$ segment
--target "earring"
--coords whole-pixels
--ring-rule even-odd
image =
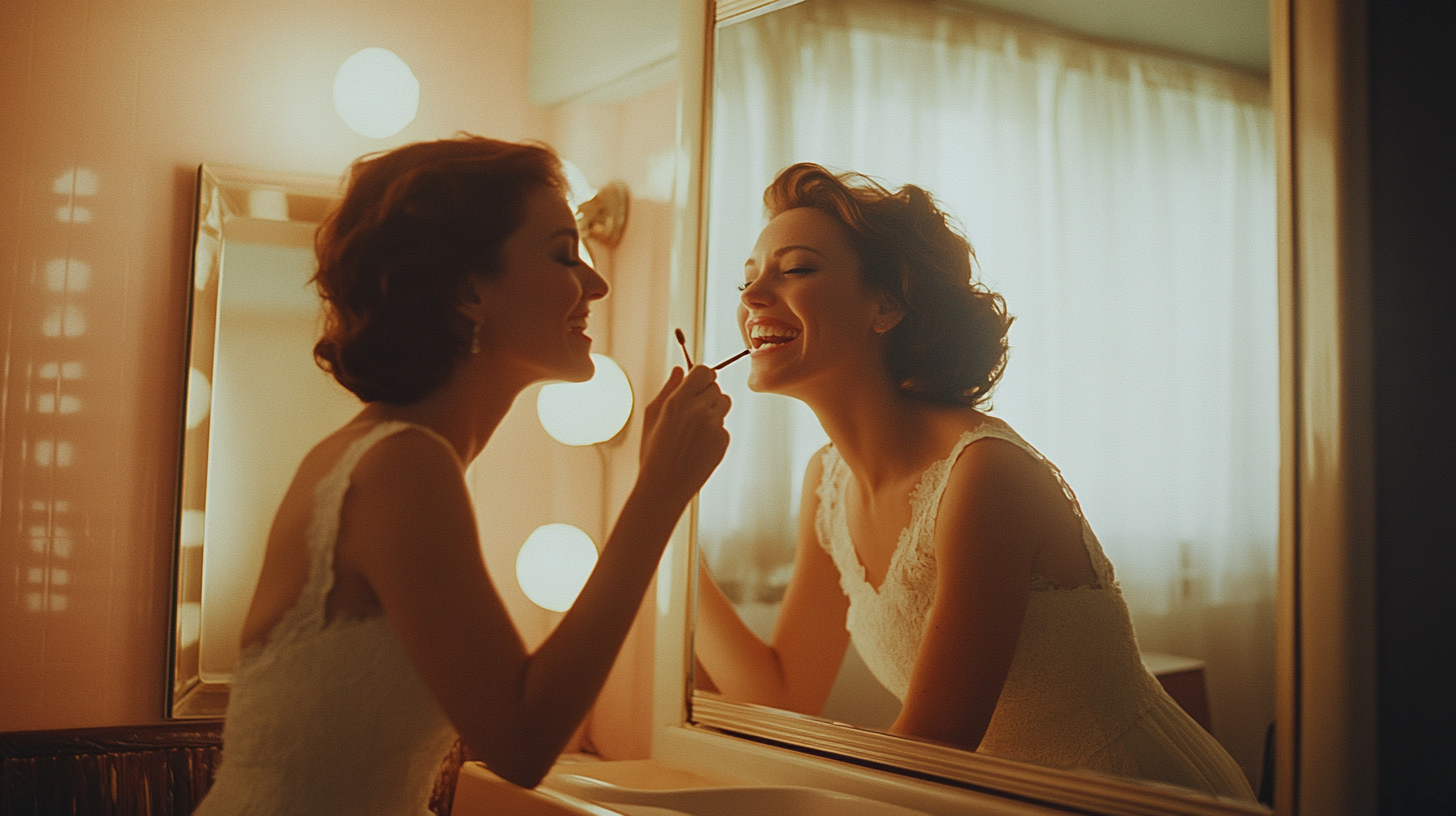
[[[476,355],[480,353],[479,337],[480,323],[474,323],[473,326],[472,337],[470,351],[470,355]]]

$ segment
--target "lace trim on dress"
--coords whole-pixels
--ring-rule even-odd
[[[963,433],[947,455],[928,466],[910,495],[911,517],[907,526],[902,530],[880,586],[876,588],[868,584],[864,567],[849,535],[845,503],[847,481],[852,474],[831,443],[822,450],[823,477],[819,486],[820,516],[815,520],[820,544],[838,564],[842,577],[852,576],[877,597],[883,594],[892,577],[913,585],[934,575],[934,534],[936,516],[952,470],[966,446],[982,438],[997,438],[1012,443],[1049,469],[1069,503],[1081,526],[1083,543],[1097,582],[1070,587],[1060,585],[1044,574],[1032,572],[1030,583],[1031,591],[1098,591],[1110,588],[1118,592],[1113,567],[1103,552],[1084,515],[1077,498],[1057,467],[1001,420],[986,416],[980,425]]]

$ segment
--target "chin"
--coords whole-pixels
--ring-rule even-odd
[[[755,373],[750,373],[746,384],[750,391],[757,393],[778,393],[778,389],[774,384],[771,378]]]
[[[570,372],[562,379],[569,382],[585,382],[591,379],[596,373],[596,368],[594,363],[589,357],[579,365],[574,366]]]

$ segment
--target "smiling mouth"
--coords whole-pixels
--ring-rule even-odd
[[[801,334],[800,330],[788,327],[773,327],[758,325],[751,328],[749,334],[749,341],[752,348],[756,351],[762,349],[779,347],[795,340]]]

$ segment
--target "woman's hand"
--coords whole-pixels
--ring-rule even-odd
[[[718,386],[715,371],[699,364],[685,374],[675,366],[662,389],[645,409],[638,485],[653,495],[686,506],[725,455],[729,437],[723,423],[732,401]]]

